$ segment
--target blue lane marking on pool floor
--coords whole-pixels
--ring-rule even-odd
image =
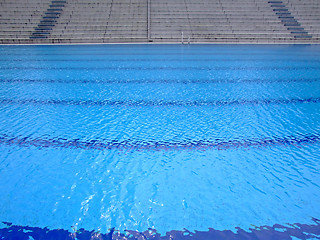
[[[62,105],[77,105],[84,106],[88,105],[99,106],[217,106],[244,105],[249,105],[272,104],[292,104],[315,103],[320,103],[320,98],[312,98],[304,99],[294,98],[292,99],[274,99],[252,100],[243,100],[225,101],[221,100],[211,101],[181,101],[177,100],[173,101],[162,101],[156,100],[152,101],[140,100],[104,100],[100,101],[90,100],[48,100],[26,99],[0,99],[0,104],[36,104],[53,105],[57,104]]]
[[[111,60],[107,58],[105,59],[65,59],[28,59],[28,63],[32,63],[55,62],[82,62],[86,63],[91,62],[99,62],[103,61],[104,63],[109,62],[113,63],[116,62],[128,62],[132,61],[137,62],[164,62],[168,63],[181,62],[181,59],[175,59],[169,58],[171,59],[159,58],[161,59],[153,58],[141,58],[113,59]],[[260,61],[264,62],[281,63],[284,61],[288,61],[292,63],[297,62],[301,62],[305,63],[308,60],[294,59],[288,59],[284,58],[280,59],[266,59],[260,58],[262,59],[256,58],[252,59],[248,58],[247,59],[239,58],[212,58],[196,59],[192,58],[190,59],[183,59],[183,61],[188,62],[207,62],[209,61],[213,63],[218,62],[216,63],[227,62],[255,62]],[[9,60],[0,59],[0,62],[25,62],[25,59],[7,59]],[[320,60],[309,60],[309,61],[313,63],[319,63]]]
[[[5,83],[25,82],[28,83],[64,83],[79,84],[86,83],[109,84],[116,83],[123,84],[133,84],[160,83],[180,83],[184,84],[203,83],[265,83],[288,82],[316,82],[320,81],[320,78],[298,78],[294,79],[289,79],[187,79],[183,80],[183,79],[178,80],[172,79],[129,79],[125,80],[107,79],[89,79],[85,80],[81,79],[76,80],[64,79],[0,79],[0,82]]]
[[[278,70],[287,70],[285,71],[294,70],[320,70],[320,67],[316,67],[310,66],[307,67],[303,66],[283,67],[275,66],[266,66],[258,67],[260,66],[245,67],[247,66],[239,67],[189,67],[191,66],[185,67],[125,67],[121,66],[111,67],[89,67],[91,66],[83,67],[53,67],[49,66],[43,67],[22,67],[16,66],[14,67],[0,67],[0,70],[48,70],[46,71],[55,70],[103,70],[101,71],[110,70],[120,70],[129,71],[133,70],[146,71],[156,70],[167,71],[182,70],[187,71],[191,71],[195,70],[200,71],[226,71],[231,70],[235,71],[240,70]]]
[[[22,147],[27,147],[31,146],[43,148],[73,148],[97,150],[109,150],[113,149],[124,150],[197,150],[208,150],[206,149],[222,150],[242,148],[248,149],[249,148],[255,148],[273,146],[294,146],[298,145],[319,143],[320,139],[320,134],[308,134],[297,136],[278,137],[278,136],[256,139],[231,140],[219,139],[215,139],[187,141],[174,142],[166,141],[150,141],[129,139],[120,141],[116,139],[112,140],[101,140],[95,139],[88,141],[84,141],[80,139],[47,138],[17,137],[9,136],[1,133],[0,138],[0,144],[21,146]]]

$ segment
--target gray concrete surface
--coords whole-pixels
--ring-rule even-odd
[[[279,10],[269,0],[89,0],[68,0],[60,7],[56,7],[57,1],[43,0],[1,0],[0,5],[0,43],[4,44],[35,43],[114,43],[152,42],[156,43],[171,42],[197,43],[202,42],[215,43],[320,43],[320,0],[282,0],[283,10]],[[282,11],[287,11],[290,16],[289,20],[293,19],[299,26],[300,30],[290,30],[284,17],[279,17]],[[52,24],[43,24],[53,20]],[[61,8],[58,13],[54,8]],[[51,15],[57,17],[51,19]],[[297,35],[296,31],[302,32]]]

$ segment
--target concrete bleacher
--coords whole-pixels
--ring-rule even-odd
[[[63,42],[118,42],[145,41],[147,37],[147,8],[146,1],[134,0],[123,0],[119,1],[111,0],[97,0],[88,2],[87,0],[77,0],[76,3],[68,3],[64,10],[50,36],[55,39],[59,39]]]
[[[171,39],[179,40],[182,36],[182,31],[185,40],[189,40],[193,42],[204,42],[217,41],[228,42],[270,40],[277,39],[277,40],[289,38],[288,34],[283,26],[279,24],[279,20],[275,18],[274,13],[270,11],[269,6],[262,1],[249,0],[243,1],[220,1],[200,0],[196,1],[188,0],[174,0],[175,4],[169,0],[161,0],[152,2],[151,25],[152,32],[151,37],[161,41],[167,41]]]
[[[97,43],[120,42],[201,42],[260,43],[320,43],[320,0],[314,0],[192,0],[62,0],[1,0],[0,5],[0,43]],[[290,27],[291,22],[295,25]]]
[[[18,43],[28,41],[30,36],[34,30],[34,27],[38,24],[42,17],[43,12],[46,10],[50,3],[50,1],[40,0],[13,0],[15,1],[7,0],[2,0],[0,3],[0,43]]]
[[[304,29],[306,31],[315,39],[320,39],[320,1],[303,0],[285,0],[282,2],[285,2],[289,10],[292,14],[294,16],[299,20],[299,22]]]

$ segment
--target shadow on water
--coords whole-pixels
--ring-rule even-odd
[[[303,224],[297,223],[286,226],[278,224],[271,226],[264,226],[252,228],[247,231],[237,227],[235,232],[228,230],[216,230],[211,228],[207,231],[199,231],[191,232],[187,230],[179,231],[172,230],[174,231],[167,232],[165,236],[161,236],[154,228],[143,232],[139,232],[131,230],[127,230],[123,233],[111,228],[110,232],[105,234],[94,231],[89,231],[84,229],[80,229],[75,232],[71,232],[61,229],[53,229],[34,227],[14,225],[5,221],[4,223],[7,227],[0,229],[0,239],[20,239],[24,240],[35,239],[52,239],[56,240],[65,239],[74,239],[83,240],[87,239],[96,240],[150,240],[206,240],[225,239],[230,240],[259,239],[264,240],[279,239],[283,240],[290,239],[293,237],[300,239],[320,239],[320,220],[313,217],[314,224]]]

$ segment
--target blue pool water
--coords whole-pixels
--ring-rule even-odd
[[[13,225],[27,233],[29,228],[57,230],[61,229],[73,234],[80,229],[99,231],[105,235],[113,228],[123,233],[127,230],[143,232],[151,228],[163,236],[169,231],[217,231],[230,230],[237,234],[238,228],[249,233],[255,227],[268,226],[280,233],[296,227],[302,231],[294,236],[302,239],[308,228],[311,238],[320,238],[320,161],[320,46],[188,45],[107,45],[85,46],[0,46],[0,166],[0,236],[11,237],[8,228]],[[262,234],[261,239],[267,239],[268,234]],[[229,239],[233,239],[232,232],[228,232]]]

